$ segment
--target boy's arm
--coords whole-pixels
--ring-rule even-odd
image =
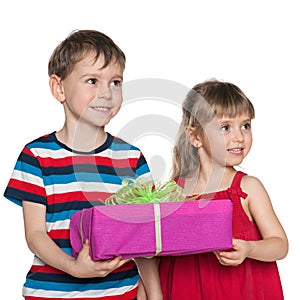
[[[163,299],[160,282],[158,268],[158,259],[154,257],[155,258],[144,258],[135,258],[134,261],[136,262],[142,281],[139,287],[138,296],[138,300],[145,300],[143,299],[152,300],[161,300]]]
[[[86,242],[79,254],[77,260],[67,254],[57,246],[54,242],[48,235],[46,231],[46,221],[45,217],[46,213],[46,208],[44,205],[25,201],[23,201],[23,212],[25,232],[26,239],[29,249],[48,265],[63,271],[75,277],[85,278],[94,277],[103,277],[107,275],[112,271],[124,264],[127,260],[121,260],[120,256],[110,261],[104,262],[96,262],[92,261],[89,255],[89,246]]]

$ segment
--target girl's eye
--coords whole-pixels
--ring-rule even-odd
[[[96,84],[97,79],[93,78],[89,78],[86,82],[89,84],[93,85]]]
[[[245,123],[247,124],[244,124],[242,128],[246,130],[252,129],[251,128],[251,124],[249,123]]]
[[[229,125],[225,125],[221,127],[221,130],[224,131],[228,131],[229,129]]]
[[[117,87],[121,86],[122,84],[123,83],[119,80],[116,80],[112,81],[111,85]]]

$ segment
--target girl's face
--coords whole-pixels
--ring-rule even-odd
[[[120,109],[122,102],[122,92],[123,70],[118,64],[110,64],[102,70],[105,61],[101,55],[100,56],[95,63],[93,52],[84,56],[82,60],[75,64],[73,71],[65,80],[61,81],[62,88],[64,93],[64,101],[60,101],[64,104],[66,115],[66,120],[71,124],[78,124],[78,121],[95,126],[105,126]]]
[[[201,139],[202,145],[202,150],[207,156],[211,158],[212,162],[225,166],[235,166],[241,164],[243,160],[249,152],[252,144],[251,120],[246,112],[233,118],[230,118],[225,116],[216,118],[205,126],[205,133]]]

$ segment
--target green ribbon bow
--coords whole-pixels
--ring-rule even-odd
[[[113,195],[106,199],[105,205],[130,204],[160,203],[163,202],[181,202],[186,201],[186,196],[184,193],[183,188],[177,185],[175,181],[169,181],[162,183],[160,182],[155,184],[154,181],[140,182],[142,181],[134,180],[129,178],[125,178],[122,182],[123,187],[119,190]]]

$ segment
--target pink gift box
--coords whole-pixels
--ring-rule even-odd
[[[73,254],[76,257],[81,249],[83,241],[89,239],[91,259],[95,261],[109,259],[119,255],[123,258],[150,257],[156,255],[185,255],[231,248],[232,244],[232,204],[230,200],[209,200],[178,202],[167,202],[156,204],[125,204],[106,206],[97,206],[77,212],[72,216],[70,226],[70,236]]]

